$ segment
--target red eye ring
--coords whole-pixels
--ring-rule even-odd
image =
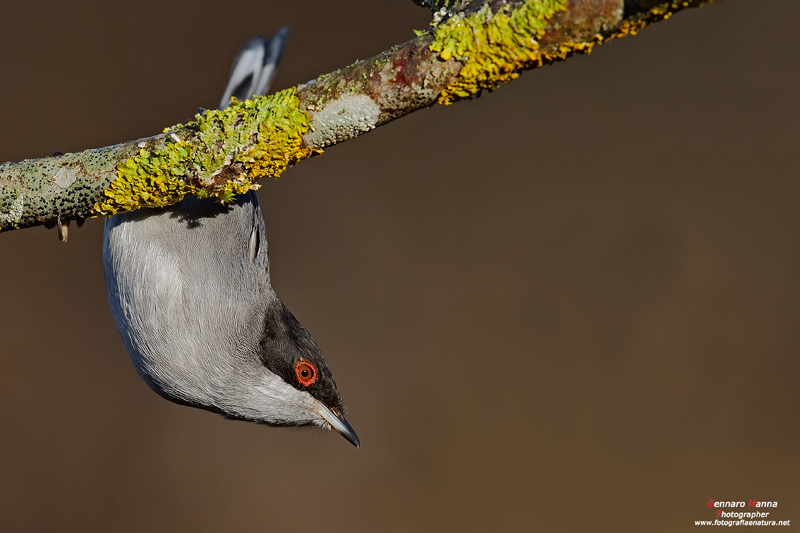
[[[316,366],[309,361],[303,359],[296,363],[294,369],[298,382],[304,386],[309,386],[316,381],[318,374]]]

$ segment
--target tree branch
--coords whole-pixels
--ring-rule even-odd
[[[223,111],[209,110],[196,115],[192,123],[176,125],[155,136],[104,148],[0,165],[0,231],[89,217],[110,215],[143,207],[167,206],[190,194],[226,202],[258,185],[254,182],[264,176],[279,176],[287,167],[307,157],[322,153],[323,148],[359,135],[409,113],[438,103],[446,105],[473,97],[518,77],[524,71],[567,58],[576,53],[590,53],[594,46],[635,33],[649,23],[665,19],[680,10],[708,3],[714,0],[686,0],[666,3],[650,0],[414,0],[431,8],[435,14],[431,28],[405,44],[294,88],[245,102],[234,102]]]

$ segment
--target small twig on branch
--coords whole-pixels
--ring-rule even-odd
[[[698,6],[715,0],[656,1],[652,0],[414,0],[435,12],[432,27],[412,40],[379,55],[273,95],[232,104],[222,111],[205,111],[188,124],[172,126],[159,135],[104,148],[0,165],[0,231],[96,216],[104,216],[145,207],[167,206],[189,194],[229,202],[238,194],[257,187],[256,179],[280,175],[286,168],[331,146],[422,108],[467,99],[515,78],[523,71],[568,58],[575,53],[590,53],[594,46],[634,33],[651,22],[662,20],[683,9]]]

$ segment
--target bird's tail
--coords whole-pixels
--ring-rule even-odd
[[[235,97],[241,101],[249,99],[256,95],[262,95],[266,94],[275,75],[277,66],[279,62],[288,37],[288,27],[284,26],[270,39],[266,41],[261,37],[257,37],[248,42],[241,50],[234,62],[227,86],[218,109],[224,109],[231,102],[231,98]]]

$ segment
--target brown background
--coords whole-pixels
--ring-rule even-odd
[[[62,246],[53,232],[38,228],[0,235],[0,528],[4,531],[565,531],[695,531],[693,520],[713,518],[707,500],[777,500],[770,517],[800,524],[800,387],[800,241],[798,117],[800,3],[795,0],[733,0],[686,13],[582,57],[537,71],[478,100],[419,112],[304,162],[262,188],[276,289],[326,353],[363,445],[358,451],[338,436],[237,423],[161,400],[138,379],[124,351],[107,307],[101,267],[102,220],[91,220]],[[149,135],[217,103],[236,50],[251,37],[290,23],[292,33],[275,88],[292,86],[411,38],[411,29],[424,27],[429,15],[409,1],[161,1],[5,3],[1,11],[0,160],[13,160],[96,147]]]

